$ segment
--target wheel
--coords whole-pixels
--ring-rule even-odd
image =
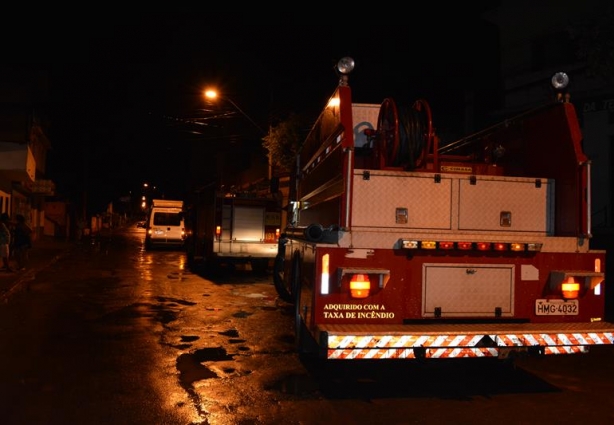
[[[295,345],[298,355],[307,356],[311,353],[310,346],[310,335],[306,328],[301,315],[301,274],[300,270],[301,260],[299,252],[295,252],[292,259],[291,282],[291,294],[293,299],[294,309],[294,317]]]
[[[285,250],[287,239],[283,238],[278,241],[278,253],[275,258],[273,268],[273,282],[276,290],[280,298],[287,303],[293,304],[295,300],[292,295],[291,283],[285,280],[290,277],[290,273],[286,274],[285,254]]]

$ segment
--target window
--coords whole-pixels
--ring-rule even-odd
[[[181,213],[159,212],[155,212],[154,217],[153,224],[161,226],[181,226]]]

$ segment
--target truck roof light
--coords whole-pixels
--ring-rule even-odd
[[[458,249],[461,250],[471,250],[473,245],[473,243],[471,242],[458,242],[457,245]]]
[[[567,74],[564,72],[558,72],[553,75],[553,76],[551,80],[552,87],[556,90],[560,90],[564,89],[568,86],[569,82],[569,78]]]
[[[352,72],[354,68],[355,64],[353,58],[349,57],[342,57],[338,62],[336,66],[336,70],[339,75],[339,86],[348,86],[348,74]]]
[[[434,241],[421,241],[420,245],[422,249],[436,249],[437,243]]]
[[[505,243],[495,243],[494,246],[494,250],[497,251],[505,251],[508,249],[508,245]]]
[[[355,66],[355,62],[352,57],[348,57],[347,56],[340,59],[337,64],[337,69],[339,73],[346,75],[352,72]]]
[[[510,245],[510,249],[511,251],[520,252],[524,251],[525,247],[525,245],[521,243],[513,243],[511,244]]]

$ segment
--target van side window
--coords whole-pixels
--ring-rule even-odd
[[[181,219],[180,214],[176,213],[160,212],[156,212],[154,215],[153,224],[161,226],[181,226]]]

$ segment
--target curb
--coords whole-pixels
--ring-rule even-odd
[[[23,274],[17,277],[11,286],[7,290],[0,294],[0,302],[7,304],[12,296],[18,293],[29,289],[29,282],[35,280],[37,273],[50,266],[57,261],[69,251],[54,255],[50,260],[49,260],[35,268],[27,271]]]

